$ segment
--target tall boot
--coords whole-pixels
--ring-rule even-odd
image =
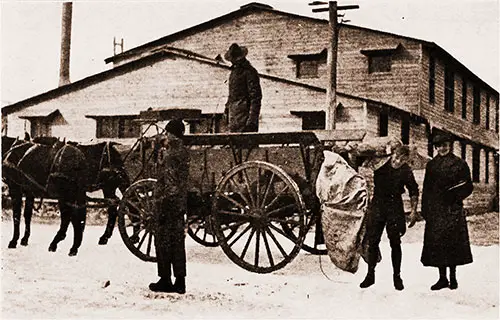
[[[360,284],[360,288],[367,288],[374,284],[375,282],[375,266],[373,265],[369,265],[367,274],[365,278]]]
[[[454,290],[458,288],[458,283],[456,277],[456,266],[450,266],[450,279],[449,288],[452,290]]]
[[[403,280],[402,280],[400,275],[402,256],[402,252],[399,238],[395,239],[397,240],[391,240],[391,257],[393,269],[393,280],[394,288],[399,291],[403,290],[404,289]]]
[[[402,279],[399,273],[397,274],[393,274],[393,280],[394,288],[399,291],[403,290],[404,288],[403,280]]]
[[[172,282],[170,277],[162,277],[158,282],[149,284],[149,288],[151,291],[158,292],[173,292],[173,287]]]
[[[176,292],[180,294],[184,294],[186,291],[185,281],[185,277],[176,277],[176,278],[175,282],[173,286],[174,288],[174,292]]]
[[[439,279],[435,284],[431,286],[431,290],[435,291],[438,290],[449,287],[449,283],[447,278],[446,275],[446,267],[439,267]]]

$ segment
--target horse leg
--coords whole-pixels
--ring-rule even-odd
[[[112,235],[113,230],[115,226],[117,215],[117,206],[118,205],[114,204],[108,207],[107,211],[108,215],[108,219],[106,227],[104,234],[100,237],[99,241],[99,245],[103,245],[107,244],[108,240]],[[106,189],[104,191],[103,189],[104,197],[107,199],[113,199],[113,200],[117,199],[113,191]]]
[[[28,241],[30,234],[31,220],[33,212],[34,200],[34,196],[31,194],[27,194],[26,197],[24,211],[25,228],[25,232],[23,237],[21,240],[21,245],[26,246],[28,245]]]
[[[65,239],[67,230],[70,222],[72,213],[71,211],[71,207],[59,200],[59,206],[61,218],[61,222],[59,231],[56,234],[54,238],[49,246],[49,251],[54,252],[57,250],[57,244],[61,241]]]
[[[71,218],[71,222],[73,226],[73,230],[74,236],[73,245],[69,252],[69,256],[76,256],[78,252],[78,248],[79,248],[82,242],[86,219],[86,205],[84,202],[81,206],[80,204],[74,209],[73,214]]]
[[[9,186],[10,190],[10,195],[12,200],[13,212],[13,222],[14,230],[13,237],[9,243],[7,248],[16,248],[20,233],[20,224],[22,205],[22,193],[21,189],[17,187],[13,187]]]

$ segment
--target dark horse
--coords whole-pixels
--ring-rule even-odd
[[[31,142],[27,142],[15,145],[5,154],[2,165],[4,172],[4,179],[9,187],[9,192],[13,200],[14,210],[14,230],[14,235],[9,245],[12,249],[16,246],[19,235],[19,224],[22,201],[22,194],[41,197],[58,199],[61,216],[61,222],[60,229],[49,247],[49,251],[56,251],[58,242],[64,239],[70,222],[74,229],[74,241],[69,255],[76,255],[82,240],[86,214],[86,192],[102,189],[106,199],[112,199],[116,197],[114,193],[118,187],[124,192],[130,183],[123,166],[123,162],[113,143],[105,142],[92,145],[79,145],[72,143],[65,143],[53,138],[52,145],[45,145]],[[108,221],[106,229],[98,242],[105,245],[113,230],[117,214],[117,203],[111,203],[108,207]],[[32,213],[26,214],[33,208],[32,201],[28,203],[28,195],[25,209],[26,228],[27,232],[20,243],[26,246],[29,235],[29,224]]]
[[[22,190],[22,187],[5,178],[5,174],[3,174],[2,178],[9,188],[9,196],[11,197],[13,210],[14,233],[13,238],[9,243],[8,248],[15,248],[20,235],[20,225],[22,205],[22,198],[23,194],[26,196],[24,212],[25,226],[25,232],[23,237],[21,240],[21,245],[26,246],[30,235],[30,228],[34,202],[34,198],[33,194]],[[2,160],[3,160],[7,152],[12,148],[16,147],[26,151],[30,145],[29,142],[15,138],[4,136],[2,136]]]

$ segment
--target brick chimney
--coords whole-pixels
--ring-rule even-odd
[[[72,14],[72,2],[64,2],[62,9],[62,20],[61,43],[60,68],[59,87],[70,83],[70,73],[69,75],[70,67],[70,58],[71,36]]]

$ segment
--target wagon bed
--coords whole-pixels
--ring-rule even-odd
[[[280,269],[293,260],[301,248],[315,254],[326,254],[322,235],[318,200],[315,195],[315,179],[321,165],[325,142],[361,140],[365,134],[360,131],[302,131],[296,132],[261,133],[234,133],[186,135],[183,140],[191,155],[190,165],[188,205],[188,232],[192,238],[206,246],[220,246],[229,258],[238,265],[252,272],[267,273]],[[146,261],[156,261],[154,246],[154,214],[155,208],[154,179],[146,178],[135,182],[125,193],[119,207],[119,229],[125,244],[137,256]]]

